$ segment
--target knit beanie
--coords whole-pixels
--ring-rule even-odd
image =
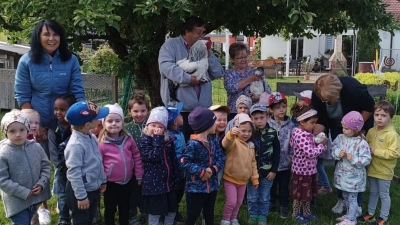
[[[238,108],[239,104],[244,104],[250,109],[252,105],[252,101],[251,98],[245,95],[240,95],[236,101],[236,109]]]
[[[215,124],[216,118],[214,112],[207,108],[201,107],[197,107],[189,114],[188,118],[188,122],[189,124],[192,128],[195,133],[201,133],[207,130]]]
[[[103,107],[105,107],[109,108],[109,114],[117,114],[121,117],[122,121],[124,118],[123,109],[118,105],[120,104],[116,103],[112,105],[110,104],[108,104]]]
[[[14,109],[4,115],[1,121],[1,129],[4,133],[4,135],[6,135],[8,128],[9,125],[14,122],[18,122],[24,125],[28,131],[30,130],[29,127],[29,122],[28,118],[23,116],[21,113],[21,111],[17,109]]]
[[[160,107],[153,108],[150,113],[149,117],[146,123],[146,127],[149,124],[154,123],[158,123],[164,126],[166,130],[168,122],[168,111],[165,107],[159,106]]]
[[[355,111],[352,111],[348,113],[342,118],[342,124],[351,129],[357,131],[361,131],[364,124],[364,121],[362,116],[359,112]]]

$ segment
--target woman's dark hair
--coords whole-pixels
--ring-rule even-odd
[[[246,45],[242,43],[234,43],[230,45],[229,50],[229,55],[231,59],[233,59],[237,56],[238,52],[245,50],[248,54],[248,49]]]
[[[76,103],[76,97],[72,94],[63,94],[59,96],[55,99],[62,99],[66,101],[68,103],[69,107],[75,103]]]
[[[291,112],[293,116],[297,116],[295,117],[297,118],[306,112],[312,109],[312,107],[310,106],[305,106],[304,104],[304,106],[296,104],[291,108]],[[311,116],[303,120],[302,121],[306,122],[312,118],[318,118],[318,114]]]
[[[181,35],[185,35],[186,31],[191,31],[196,27],[204,26],[205,22],[200,18],[195,16],[191,16],[186,18],[184,24],[183,22],[180,28],[180,33]]]
[[[40,41],[40,34],[42,30],[43,27],[46,27],[46,29],[50,28],[51,29],[60,36],[60,44],[58,48],[60,55],[61,61],[68,61],[71,57],[72,53],[68,50],[68,46],[66,41],[64,28],[57,22],[53,20],[44,19],[37,23],[31,35],[31,39],[30,44],[31,47],[30,54],[32,58],[33,63],[38,64],[40,64],[43,59],[43,48]]]

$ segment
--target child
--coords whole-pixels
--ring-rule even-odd
[[[192,135],[187,144],[187,147],[181,159],[181,162],[186,174],[186,195],[188,210],[186,225],[194,225],[201,212],[203,211],[203,216],[206,225],[214,225],[214,208],[219,187],[217,174],[222,168],[225,162],[225,158],[218,140],[209,134],[215,134],[216,126],[215,122],[216,117],[212,111],[203,107],[197,107],[188,115],[188,121],[195,134]]]
[[[40,126],[40,115],[36,110],[32,109],[22,109],[21,112],[24,117],[28,118],[29,124],[29,133],[27,139],[30,140],[35,140],[35,136]],[[31,223],[34,224],[39,224],[46,225],[50,224],[51,220],[50,216],[50,212],[47,205],[47,201],[45,201],[40,204],[36,213],[33,217]],[[45,193],[49,195],[50,195],[50,187],[50,183],[48,183],[48,187],[44,187],[44,191],[49,192],[49,193]],[[42,146],[46,145],[45,149],[47,149],[47,142],[43,142],[39,144],[43,145]],[[46,154],[50,153],[45,150]],[[45,132],[43,135],[46,136]]]
[[[279,92],[273,92],[269,97],[269,110],[272,115],[268,121],[269,126],[277,131],[280,143],[280,161],[277,173],[272,186],[270,196],[270,211],[276,211],[276,203],[279,195],[280,213],[280,218],[287,218],[289,213],[289,192],[290,172],[290,168],[291,158],[293,155],[293,150],[290,146],[290,137],[295,126],[291,119],[286,115],[287,111],[287,100],[284,94]]]
[[[178,162],[180,165],[180,159],[186,147],[185,137],[179,128],[183,125],[183,118],[180,113],[183,107],[183,103],[179,102],[176,107],[166,106],[168,113],[168,133],[175,138],[174,141],[175,151]],[[179,205],[183,197],[184,193],[185,182],[185,178],[182,167],[180,167],[180,172],[181,176],[179,178],[176,189],[177,205],[177,209],[179,209]],[[183,217],[178,210],[175,216],[174,221],[179,222],[183,222]]]
[[[34,141],[27,140],[29,129],[29,124],[28,119],[23,116],[20,110],[13,110],[5,114],[1,121],[1,128],[6,138],[1,144],[0,153],[0,187],[4,208],[5,216],[11,219],[13,224],[29,224],[33,216],[36,212],[38,204],[49,199],[50,197],[49,191],[44,191],[45,187],[49,187],[48,183],[50,180],[51,164],[47,156],[41,146]]]
[[[269,212],[270,196],[270,190],[271,188],[278,169],[280,157],[280,145],[278,135],[275,129],[271,128],[267,123],[269,116],[267,107],[261,104],[256,104],[251,107],[250,112],[252,120],[256,128],[253,137],[255,148],[255,154],[259,176],[259,186],[256,190],[253,186],[252,183],[248,182],[247,187],[247,193],[248,209],[250,216],[250,221],[254,222],[258,222],[259,225],[267,225],[267,217]]]
[[[145,128],[147,118],[150,110],[149,101],[144,94],[133,94],[128,103],[128,110],[133,120],[125,125],[125,129],[131,134],[135,141],[135,142],[140,150],[141,137],[144,126]],[[137,217],[138,207],[140,210],[140,220],[144,221],[147,219],[147,215],[143,214],[141,208],[140,200],[142,187],[135,182],[133,182],[129,208],[130,214],[130,225],[140,225],[139,218]],[[135,179],[134,174],[132,179]]]
[[[240,95],[238,99],[236,100],[236,104],[237,114],[243,113],[249,115],[251,106],[252,106],[252,102],[251,98],[245,95]],[[229,121],[225,130],[225,133],[227,133],[234,127],[233,123],[233,119]]]
[[[366,188],[366,172],[365,167],[371,162],[371,156],[368,144],[365,140],[361,132],[364,122],[362,115],[358,112],[352,111],[345,115],[342,119],[343,134],[338,135],[333,143],[332,150],[332,157],[338,162],[335,168],[334,179],[334,184],[337,189],[342,190],[343,195],[347,209],[347,214],[336,219],[341,222],[336,225],[354,225],[357,223],[356,218],[358,209],[357,196],[359,192],[364,192]]]
[[[180,171],[178,161],[176,157],[174,142],[174,138],[169,136],[167,132],[168,112],[165,107],[157,107],[152,110],[148,119],[141,138],[141,145],[140,150],[144,171],[142,182],[142,191],[143,213],[148,214],[148,225],[158,225],[160,216],[164,216],[164,225],[172,225],[177,211],[177,199],[175,190],[178,179],[180,175]]]
[[[318,178],[318,194],[324,195],[325,194],[329,194],[333,193],[329,180],[324,167],[324,163],[323,163],[325,159],[331,159],[330,148],[331,148],[331,144],[330,139],[328,139],[328,143],[326,147],[328,151],[325,151],[319,156],[317,164]],[[298,92],[294,92],[295,97],[296,95],[297,100],[294,106],[292,107],[291,111],[292,116],[294,112],[298,108],[296,107],[311,106],[312,91],[310,90],[306,90],[299,93]],[[297,123],[296,118],[297,117],[293,116],[292,117],[292,120],[296,127],[298,126],[298,121]]]
[[[96,128],[100,119],[105,117],[109,114],[109,109],[104,107],[99,107],[89,101],[80,101],[73,104],[68,110],[66,114],[66,118],[72,127],[72,133],[64,152],[66,161],[67,171],[67,177],[68,181],[65,189],[67,205],[71,211],[74,224],[91,224],[95,215],[100,195],[104,193],[106,189],[106,178],[102,162],[102,158],[98,148],[98,144],[97,139],[94,135],[90,133],[90,130]]]
[[[250,118],[247,114],[241,113],[236,115],[233,121],[234,126],[227,134],[222,141],[222,145],[226,151],[226,160],[223,177],[224,181],[224,187],[226,200],[221,221],[221,225],[239,225],[237,218],[238,213],[244,197],[247,183],[250,178],[253,187],[257,189],[259,182],[258,177],[257,166],[255,158],[254,144],[251,140],[251,136],[254,128]]]
[[[371,164],[367,167],[367,172],[369,179],[370,191],[368,207],[368,211],[363,215],[358,217],[357,220],[361,222],[372,222],[369,224],[379,225],[383,225],[387,223],[391,204],[391,199],[389,194],[390,184],[394,174],[394,169],[400,154],[400,139],[394,128],[390,123],[395,113],[395,109],[393,105],[387,101],[383,100],[375,104],[374,113],[374,120],[376,125],[368,131],[366,139],[370,146],[372,158]],[[374,222],[374,216],[379,197],[381,200],[380,214],[378,219]]]
[[[317,191],[316,175],[317,171],[316,167],[318,156],[325,150],[324,146],[327,142],[327,138],[325,136],[320,144],[316,145],[314,141],[314,137],[312,133],[316,122],[318,118],[317,116],[317,112],[307,105],[298,109],[295,113],[299,126],[293,130],[293,133],[290,139],[290,144],[294,151],[292,166],[292,179],[291,189],[293,201],[293,215],[300,224],[306,224],[311,221],[315,221],[318,219],[311,213],[310,204],[313,197],[316,197]]]
[[[56,98],[54,105],[54,115],[56,119],[48,130],[48,134],[49,148],[50,158],[53,163],[55,168],[55,172],[53,184],[53,192],[57,197],[57,206],[59,213],[59,225],[65,225],[70,224],[70,218],[69,209],[66,203],[66,196],[65,191],[67,180],[67,169],[65,161],[64,151],[71,135],[71,127],[68,121],[65,120],[65,116],[70,106],[76,102],[76,97],[72,94],[65,94]]]
[[[99,150],[103,159],[104,171],[107,175],[107,189],[104,194],[104,201],[105,209],[104,213],[105,217],[105,224],[110,225],[114,225],[115,214],[118,207],[119,219],[119,225],[129,225],[129,205],[132,183],[134,182],[141,183],[143,173],[142,164],[139,151],[133,138],[123,129],[124,119],[123,109],[116,103],[113,105],[106,105],[105,107],[109,109],[109,113],[103,122],[104,127],[99,136]],[[135,174],[136,180],[131,180],[133,172]]]

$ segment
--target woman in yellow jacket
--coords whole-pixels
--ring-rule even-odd
[[[247,183],[250,178],[255,188],[258,188],[258,179],[259,177],[256,164],[254,146],[253,142],[250,141],[254,127],[250,117],[246,114],[237,114],[233,120],[234,126],[227,134],[222,141],[222,145],[226,152],[226,160],[223,177],[224,181],[224,187],[226,200],[223,211],[221,225],[239,225],[237,218],[238,213],[244,197]]]

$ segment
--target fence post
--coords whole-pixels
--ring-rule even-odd
[[[118,77],[116,76],[112,76],[112,100],[114,103],[118,103]]]

